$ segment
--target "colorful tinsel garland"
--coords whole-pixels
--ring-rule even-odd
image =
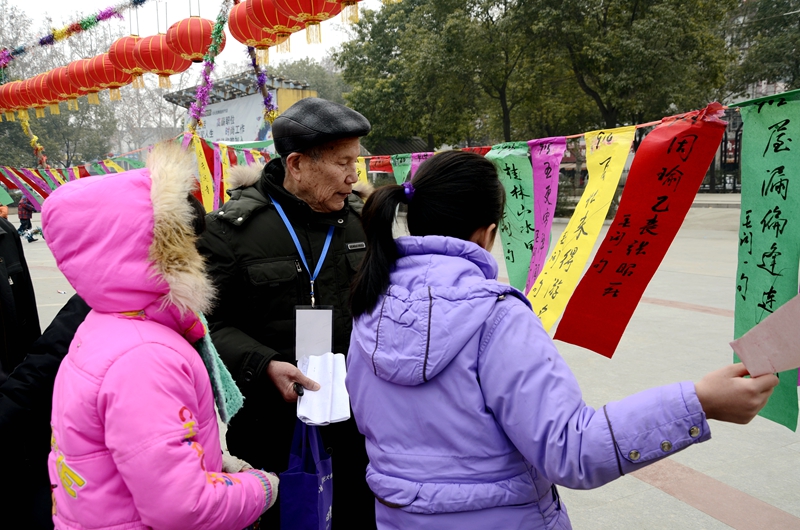
[[[266,71],[257,65],[257,61],[255,48],[251,47],[248,47],[248,53],[251,60],[251,64],[257,76],[257,85],[263,97],[264,109],[264,119],[271,124],[278,115],[278,107],[273,103],[272,95],[266,87],[267,77]]]
[[[46,168],[50,167],[47,163],[47,158],[44,154],[44,147],[39,142],[39,138],[31,132],[29,121],[26,119],[21,119],[20,123],[24,134],[30,138],[30,145],[32,148],[36,157],[39,167]]]
[[[97,13],[67,25],[59,29],[53,28],[51,32],[26,44],[20,45],[12,49],[4,48],[0,51],[0,70],[4,70],[13,60],[37,47],[45,47],[94,27],[100,22],[115,18],[122,18],[122,13],[128,9],[138,7],[144,4],[149,0],[130,0],[102,10]]]
[[[204,57],[204,67],[202,73],[202,80],[196,91],[196,99],[191,105],[189,111],[191,118],[189,129],[195,135],[197,126],[202,126],[202,119],[205,114],[206,107],[209,103],[210,95],[213,88],[213,81],[211,74],[215,67],[215,60],[220,51],[221,46],[224,35],[224,27],[227,22],[230,5],[230,0],[225,0],[222,5],[212,30],[212,39],[208,49]]]

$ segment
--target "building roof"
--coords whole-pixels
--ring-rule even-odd
[[[427,143],[419,137],[412,137],[409,139],[386,139],[372,149],[372,155],[389,155],[411,153],[424,152],[428,151]]]
[[[257,80],[252,71],[248,71],[214,81],[214,85],[209,98],[209,103],[211,104],[234,99],[258,93]],[[169,102],[188,109],[196,99],[196,87],[190,87],[182,90],[165,94],[163,98]],[[267,75],[267,88],[272,89],[293,89],[300,90],[309,88],[308,83],[291,80],[276,76]]]

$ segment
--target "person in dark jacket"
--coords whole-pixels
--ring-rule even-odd
[[[52,509],[47,461],[50,450],[50,421],[54,381],[62,360],[66,355],[75,332],[90,311],[90,307],[78,296],[74,295],[67,302],[44,332],[27,351],[27,355],[0,387],[0,454],[4,460],[2,467],[16,478],[12,481],[0,481],[0,510],[10,520],[16,521],[19,528],[38,529],[53,529],[53,523],[51,515]]]
[[[0,382],[1,384],[22,360],[41,333],[37,308],[31,277],[20,241],[16,231],[11,223],[5,219],[0,218]]]
[[[286,471],[296,418],[296,383],[313,391],[320,387],[297,370],[295,358],[296,307],[315,305],[333,307],[333,352],[347,353],[352,325],[349,303],[350,284],[367,249],[359,215],[363,201],[351,193],[357,180],[356,161],[360,151],[359,138],[369,133],[370,124],[362,115],[341,105],[312,97],[297,102],[274,121],[273,128],[276,149],[281,158],[270,161],[260,172],[236,175],[228,184],[230,200],[220,209],[207,215],[207,230],[198,243],[201,253],[206,256],[210,273],[218,288],[217,304],[208,318],[214,344],[246,398],[244,407],[230,424],[227,435],[228,450],[255,466],[276,471]],[[374,497],[366,485],[365,472],[368,463],[363,438],[352,419],[320,428],[325,445],[330,449],[335,473],[332,518],[334,528],[374,528]],[[278,528],[280,510],[272,509],[265,514],[264,527]],[[329,248],[325,251],[327,234],[331,233]],[[321,260],[318,275],[310,282]]]
[[[32,236],[32,215],[35,211],[35,207],[27,197],[23,196],[18,205],[18,217],[20,221],[20,227],[16,230],[20,235],[25,237],[30,243],[38,240]]]

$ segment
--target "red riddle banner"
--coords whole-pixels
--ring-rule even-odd
[[[612,357],[626,327],[648,284],[664,257],[687,213],[720,143],[726,124],[715,116],[722,106],[713,102],[705,109],[676,118],[667,118],[645,137],[634,158],[616,216],[591,265],[587,270],[567,306],[554,338],[589,349],[607,357]]]

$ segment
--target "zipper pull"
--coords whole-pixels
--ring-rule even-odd
[[[300,265],[299,261],[295,260],[296,269],[298,273],[301,273],[302,271],[302,269]]]

